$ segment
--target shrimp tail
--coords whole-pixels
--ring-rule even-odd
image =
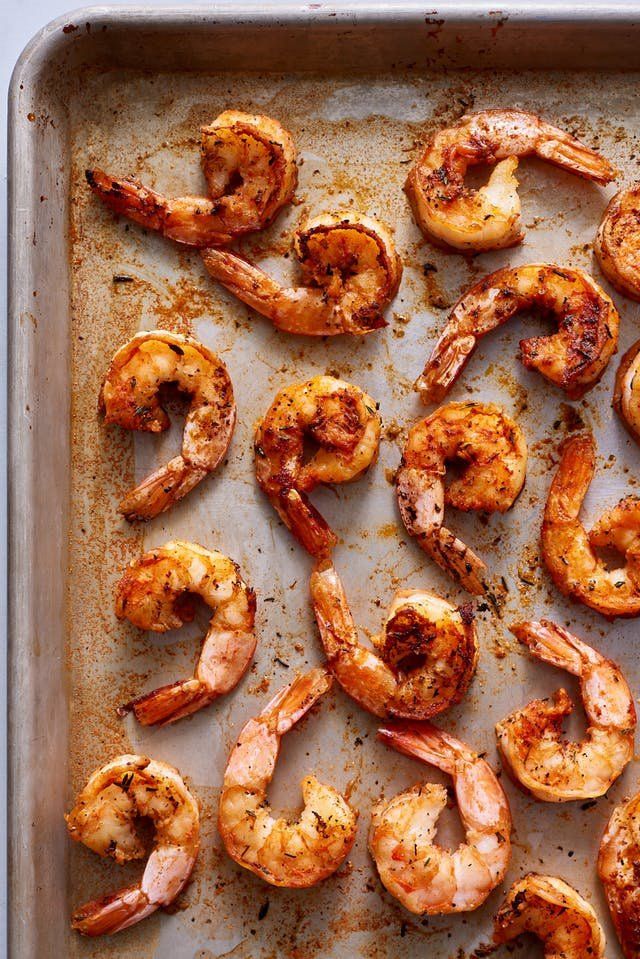
[[[555,523],[564,521],[573,522],[578,518],[582,505],[595,471],[595,444],[592,434],[587,431],[570,436],[563,446],[560,464],[551,486],[545,510],[545,521],[548,517]]]
[[[201,254],[204,265],[210,276],[248,306],[275,322],[275,305],[278,301],[281,293],[281,286],[263,271],[236,254],[227,250],[215,249],[204,249]]]
[[[157,910],[159,904],[151,903],[139,886],[132,886],[87,903],[73,913],[71,925],[73,929],[88,937],[114,934],[140,921]]]
[[[414,387],[424,404],[440,402],[447,394],[468,361],[476,346],[477,341],[475,336],[469,335],[452,335],[446,327],[426,364],[422,373],[415,382]]]
[[[546,619],[539,622],[523,622],[512,624],[510,630],[522,644],[527,646],[538,659],[556,666],[577,676],[581,675],[586,660],[593,657],[593,653],[585,644],[562,627]],[[590,658],[587,653],[592,653]]]
[[[87,169],[84,174],[91,189],[113,212],[123,215],[148,228],[157,231],[162,230],[167,216],[167,204],[165,198],[142,185],[139,181],[132,177],[119,178],[110,176],[100,169]]]
[[[558,166],[574,174],[593,181],[604,186],[618,177],[618,171],[610,162],[569,134],[560,137],[558,130],[549,124],[542,122],[540,126],[541,137],[536,147],[536,154],[542,158],[550,160]]]
[[[487,568],[485,563],[468,547],[458,538],[445,527],[439,527],[419,536],[420,545],[443,570],[451,575],[469,592],[475,595],[482,595],[492,591],[491,586],[487,578]]]
[[[469,750],[462,743],[449,734],[439,729],[428,721],[418,723],[398,722],[379,728],[377,738],[404,754],[418,759],[451,775],[454,771],[456,759],[463,755],[468,756]]]
[[[202,481],[209,471],[186,463],[182,456],[174,458],[147,477],[136,487],[127,494],[119,505],[119,510],[129,522],[149,520],[165,511],[186,495]]]
[[[357,632],[342,583],[333,565],[322,561],[313,570],[310,580],[310,589],[314,611],[326,656],[329,661],[337,657],[346,647],[357,644]]]
[[[177,682],[160,687],[117,708],[117,713],[121,718],[132,711],[142,726],[163,726],[174,722],[197,711],[208,704],[215,698],[215,694],[198,679],[191,679]]]
[[[312,505],[305,494],[295,490],[289,489],[280,495],[277,507],[279,513],[287,526],[305,549],[313,556],[319,559],[327,557],[337,543],[337,538],[317,509]]]
[[[322,667],[317,667],[296,677],[293,682],[280,691],[261,713],[262,718],[273,717],[276,721],[277,736],[282,736],[292,728],[313,706],[322,695],[330,689],[333,680],[328,670]]]

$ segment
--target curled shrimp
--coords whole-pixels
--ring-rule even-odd
[[[163,632],[180,627],[194,618],[194,596],[200,596],[214,611],[202,648],[194,677],[158,688],[119,708],[120,716],[132,711],[142,725],[165,725],[195,712],[231,690],[237,685],[251,663],[255,649],[255,594],[244,582],[235,563],[221,552],[208,550],[194,543],[172,541],[146,553],[127,568],[116,589],[116,614],[119,619],[127,619],[141,629]]]
[[[354,481],[360,477],[376,459],[379,445],[381,424],[375,401],[356,386],[330,376],[317,376],[305,382],[294,384],[281,390],[263,418],[257,425],[255,435],[255,463],[257,480],[285,524],[309,553],[318,557],[326,556],[336,543],[336,537],[322,517],[309,501],[307,494],[320,484],[335,484]],[[320,447],[308,461],[304,463],[304,445],[305,435]]]
[[[607,618],[640,616],[640,498],[628,496],[605,512],[590,532],[586,531],[579,518],[582,505],[595,471],[595,443],[592,435],[585,431],[569,438],[562,447],[560,463],[549,492],[542,525],[542,555],[555,584],[564,594],[597,611]],[[609,570],[595,552],[597,548],[613,549],[624,556],[625,566]]]
[[[434,840],[438,818],[447,804],[447,791],[443,786],[430,783],[419,784],[387,801],[382,801],[373,808],[369,838],[369,848],[384,887],[410,911],[417,914],[440,914],[471,911],[480,906],[505,875],[510,859],[512,821],[507,797],[488,763],[465,744],[428,723],[394,723],[379,730],[378,737],[399,751],[441,769],[452,777],[458,808],[465,831],[465,841],[452,853],[437,845]]]
[[[225,245],[235,238],[264,228],[272,221],[282,207],[291,200],[297,184],[296,152],[290,134],[273,118],[230,110],[222,113],[210,124],[201,128],[202,141],[201,156],[210,198],[194,196],[167,198],[146,187],[133,177],[113,177],[98,169],[87,169],[86,178],[91,189],[110,209],[131,219],[148,229],[156,231],[180,243],[197,248]]]
[[[296,820],[273,819],[266,795],[267,788],[274,774],[282,736],[292,728],[330,687],[332,679],[325,669],[316,668],[297,678],[288,686],[281,690],[260,714],[245,725],[232,751],[225,771],[218,815],[218,827],[227,852],[239,864],[275,886],[297,888],[315,885],[336,871],[347,856],[355,839],[358,814],[335,788],[321,783],[311,774],[302,781],[304,808]]]
[[[486,578],[486,566],[473,552],[443,525],[445,504],[466,511],[504,512],[512,506],[522,489],[526,476],[527,448],[523,433],[517,424],[496,405],[468,402],[447,404],[416,424],[409,432],[396,482],[397,499],[404,524],[408,532],[437,563],[470,592],[476,594],[490,591]],[[454,462],[460,467],[459,474],[445,489],[446,464]]]
[[[424,590],[406,589],[397,591],[389,607],[382,635],[373,639],[375,651],[358,643],[358,636],[341,580],[332,564],[324,562],[317,565],[311,577],[310,585],[313,607],[329,668],[344,690],[362,707],[379,717],[399,716],[404,718],[425,719],[436,715],[462,699],[468,688],[476,670],[478,651],[472,610],[469,605],[457,608],[433,593]]]
[[[619,316],[612,301],[588,274],[581,270],[564,268],[548,264],[529,264],[516,267],[505,267],[485,277],[469,289],[458,301],[415,386],[424,403],[439,402],[447,394],[466,365],[481,338],[501,325],[517,313],[533,308],[555,317],[558,327],[556,333],[520,340],[520,360],[526,368],[536,370],[548,381],[564,390],[570,398],[577,399],[596,384],[617,348],[619,324]]]
[[[587,179],[604,184],[615,178],[616,172],[608,161],[572,136],[532,114],[514,110],[490,110],[465,116],[454,126],[439,131],[432,139],[410,172],[405,187],[416,220],[423,233],[436,245],[462,250],[482,251],[513,246],[523,239],[520,216],[520,202],[515,174],[519,158],[534,155]],[[476,191],[465,187],[464,180],[468,167],[482,163],[496,164],[487,185]]]
[[[162,385],[175,384],[180,392],[190,396],[190,407],[186,418],[181,454],[151,474],[127,494],[118,508],[129,521],[150,519],[167,510],[196,486],[219,465],[226,453],[234,430],[236,413],[232,384],[225,366],[219,358],[200,343],[186,336],[156,330],[137,334],[115,354],[101,387],[99,406],[106,423],[115,423],[123,428],[158,433],[169,428],[169,417],[160,404],[158,395]]]
[[[635,300],[640,300],[640,183],[636,183],[630,187],[617,193],[610,201],[601,219],[594,246],[594,251],[605,276],[618,291]]]
[[[91,937],[118,932],[140,921],[160,908],[169,906],[187,884],[198,855],[199,845],[199,815],[197,802],[189,791],[177,770],[163,762],[136,755],[121,755],[93,773],[66,819],[69,836],[103,857],[109,857],[121,864],[145,857],[145,845],[135,830],[135,818],[141,817],[151,820],[155,829],[155,842],[140,882],[82,906],[72,916],[72,927],[84,935]]]
[[[518,784],[537,799],[552,802],[596,798],[605,794],[633,757],[636,715],[632,694],[618,666],[560,626],[549,621],[515,623],[510,630],[537,658],[579,677],[581,694],[588,723],[586,738],[580,742],[561,742],[562,720],[572,712],[573,703],[562,687],[551,700],[534,700],[496,725],[499,749],[506,768]]]
[[[495,918],[494,927],[494,943],[501,944],[508,942],[524,933],[532,933],[542,941],[545,959],[603,959],[606,942],[604,934],[595,912],[590,904],[569,885],[557,877],[529,873],[512,885]]]
[[[229,250],[208,249],[202,253],[203,262],[210,275],[243,302],[271,321],[276,328],[285,332],[315,336],[329,336],[341,334],[366,334],[386,325],[382,312],[396,294],[402,276],[402,266],[391,235],[381,223],[355,212],[348,211],[333,215],[322,215],[311,220],[294,237],[294,250],[301,269],[303,286],[284,288],[260,269]]]
[[[637,959],[640,955],[640,886],[638,882],[638,864],[640,860],[640,792],[615,807],[601,840],[597,865],[599,876],[602,882],[615,929],[621,945],[625,959]]]
[[[640,443],[640,340],[637,340],[623,356],[616,374],[613,402],[613,406],[631,435]]]

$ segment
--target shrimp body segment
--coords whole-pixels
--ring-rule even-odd
[[[614,809],[601,841],[598,860],[598,873],[602,882],[615,929],[622,947],[625,959],[638,959],[640,955],[640,886],[638,882],[638,863],[640,859],[640,792],[621,804]]]
[[[465,116],[454,126],[441,130],[433,137],[410,172],[405,186],[418,226],[435,245],[462,250],[481,251],[509,247],[519,243],[524,235],[521,228],[520,205],[515,174],[519,158],[534,155],[587,179],[604,184],[615,178],[616,172],[608,161],[566,132],[529,113],[513,110],[490,110]],[[481,163],[496,164],[487,184],[477,191],[465,186],[464,179],[468,168]]]
[[[150,819],[155,829],[155,842],[140,882],[82,906],[72,916],[72,927],[88,937],[115,933],[140,921],[160,908],[170,905],[188,882],[198,854],[199,844],[199,813],[197,803],[174,768],[162,762],[136,755],[121,755],[95,772],[79,795],[71,812],[65,817],[70,836],[101,856],[111,858],[121,864],[145,857],[145,846],[135,830],[135,818],[142,817]]]
[[[592,906],[569,885],[557,877],[529,873],[512,885],[495,918],[494,927],[494,943],[499,944],[507,943],[524,933],[532,933],[540,939],[543,945],[545,959],[604,959],[606,942],[604,933]]]
[[[292,728],[330,687],[332,679],[325,669],[314,668],[280,691],[259,716],[246,724],[233,748],[225,771],[218,817],[218,827],[227,852],[239,864],[273,885],[283,887],[307,887],[317,884],[337,870],[350,851],[356,835],[357,814],[337,790],[321,783],[311,774],[302,781],[303,809],[297,819],[273,818],[266,794],[275,769],[282,736]]]
[[[452,853],[437,845],[434,840],[438,817],[447,804],[447,792],[440,784],[419,784],[374,807],[369,835],[369,847],[384,885],[407,909],[416,914],[440,914],[471,911],[481,905],[504,877],[510,860],[512,821],[507,797],[488,763],[465,744],[428,723],[403,723],[390,724],[379,730],[379,738],[399,751],[441,769],[452,777],[457,802],[465,833],[465,841]]]
[[[107,424],[113,423],[127,429],[159,433],[169,428],[169,419],[159,400],[159,391],[163,385],[174,384],[180,392],[191,398],[185,424],[181,454],[151,474],[127,494],[118,507],[129,521],[150,519],[165,511],[193,489],[220,464],[227,451],[235,427],[236,409],[232,385],[226,367],[218,357],[197,341],[183,335],[158,330],[137,334],[115,354],[101,387],[99,406]]]
[[[550,487],[542,525],[542,555],[556,586],[566,595],[597,611],[607,618],[640,616],[640,498],[628,496],[605,512],[590,532],[586,531],[579,519],[580,510],[595,471],[595,443],[591,433],[583,432],[570,437],[564,444],[558,469]],[[612,548],[625,557],[625,566],[609,570],[595,552],[595,548]]]
[[[464,511],[505,512],[512,506],[522,489],[526,474],[527,450],[525,438],[519,426],[496,405],[469,402],[446,404],[414,426],[408,436],[396,482],[396,492],[400,511],[407,531],[438,564],[471,593],[480,594],[487,591],[486,566],[471,550],[443,525],[445,504]],[[445,488],[446,465],[454,461],[460,468],[459,475]]]
[[[150,189],[133,177],[113,177],[98,169],[86,170],[86,179],[93,192],[115,213],[124,215],[148,229],[156,231],[179,243],[198,248],[224,245],[247,233],[263,229],[271,222],[282,207],[291,200],[297,184],[296,151],[290,135],[277,121],[265,116],[245,114],[237,111],[224,111],[211,124],[201,128],[202,141],[201,156],[210,198],[194,196],[168,198]]]
[[[559,625],[545,621],[516,623],[510,630],[536,657],[578,676],[588,725],[586,738],[581,742],[561,742],[562,721],[572,711],[572,702],[564,689],[557,690],[552,700],[535,700],[497,724],[496,729],[501,756],[509,773],[522,788],[539,800],[557,802],[594,798],[603,796],[633,757],[636,715],[632,694],[619,668]]]
[[[322,517],[309,501],[307,494],[320,484],[330,485],[354,481],[360,477],[377,458],[381,425],[376,402],[358,387],[330,376],[317,376],[308,381],[294,384],[280,391],[262,420],[257,425],[255,435],[255,462],[257,481],[285,524],[310,554],[319,557],[327,556],[336,542],[336,537]],[[304,463],[304,445],[305,435],[319,447],[308,461]]]
[[[314,569],[310,584],[313,607],[329,668],[342,687],[362,707],[377,716],[422,719],[433,717],[462,699],[472,680],[477,664],[478,650],[472,610],[468,605],[459,609],[429,591],[405,589],[396,593],[389,608],[382,635],[373,639],[374,650],[358,643],[358,634],[340,578],[331,563],[321,563]]]
[[[630,187],[617,193],[610,201],[605,211],[597,233],[594,249],[600,265],[606,277],[618,291],[635,300],[640,300],[640,183],[635,183]]]
[[[260,269],[229,250],[210,249],[203,252],[202,259],[209,274],[243,302],[267,318],[281,331],[312,336],[330,336],[342,334],[366,334],[386,325],[382,312],[396,294],[402,276],[402,266],[391,235],[383,224],[351,210],[335,215],[322,215],[311,220],[295,235],[294,250],[300,264],[303,286],[284,288]]]
[[[535,263],[516,267],[505,267],[485,277],[469,289],[457,302],[440,337],[415,385],[424,403],[439,402],[448,393],[469,360],[480,339],[520,312],[534,308],[542,313],[555,316],[558,328],[555,333],[520,340],[520,360],[526,368],[535,370],[547,380],[565,391],[571,399],[579,398],[599,380],[618,345],[619,316],[611,299],[586,272],[547,264]]]
[[[188,542],[173,541],[148,552],[130,564],[118,585],[116,593],[116,616],[127,619],[138,628],[161,632],[180,627],[194,618],[193,598],[198,595],[214,611],[202,648],[194,677],[158,688],[134,700],[119,710],[121,716],[132,710],[142,725],[165,725],[191,714],[233,689],[251,664],[256,644],[254,628],[255,612],[255,595],[243,580],[235,563],[223,554]]]
[[[623,356],[616,374],[613,402],[613,406],[631,435],[640,444],[640,340],[637,340]]]

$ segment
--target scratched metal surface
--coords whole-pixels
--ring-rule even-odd
[[[634,761],[606,797],[593,804],[542,805],[524,797],[503,777],[514,817],[513,856],[506,883],[475,914],[421,920],[407,913],[382,889],[365,845],[373,802],[419,780],[447,780],[375,742],[376,723],[335,687],[306,721],[286,737],[270,797],[277,810],[293,810],[298,782],[309,771],[351,793],[360,814],[358,837],[349,864],[315,890],[276,890],[229,861],[214,825],[225,758],[242,725],[292,676],[323,658],[307,597],[310,563],[255,486],[252,461],[252,427],[280,387],[320,372],[333,372],[363,387],[379,401],[385,429],[378,463],[360,482],[312,497],[341,539],[334,558],[364,637],[379,628],[383,610],[397,587],[429,587],[458,603],[466,599],[405,534],[396,507],[392,478],[407,429],[426,412],[410,388],[455,299],[470,282],[501,265],[543,260],[585,268],[601,279],[590,248],[598,221],[611,193],[536,161],[523,161],[519,173],[526,237],[521,247],[470,259],[433,250],[415,227],[401,185],[424,136],[473,108],[513,106],[543,115],[595,145],[621,169],[623,183],[637,178],[637,76],[584,73],[409,72],[366,76],[192,74],[85,71],[70,95],[72,465],[68,585],[69,770],[66,807],[94,768],[120,751],[143,752],[177,765],[200,800],[203,816],[203,848],[191,883],[170,916],[160,913],[112,939],[89,942],[70,934],[62,948],[69,957],[299,958],[469,957],[490,938],[492,916],[507,885],[530,868],[561,875],[592,902],[608,931],[608,957],[620,956],[595,875],[596,844],[614,803],[637,788],[638,770]],[[284,281],[297,275],[290,247],[292,231],[306,216],[350,206],[382,219],[393,229],[406,271],[386,329],[361,340],[312,341],[280,334],[208,279],[198,257],[107,213],[87,191],[82,171],[90,164],[137,176],[166,193],[197,192],[203,185],[198,156],[198,127],[228,107],[267,113],[282,120],[294,136],[301,158],[298,199],[267,232],[243,243],[242,250]],[[636,694],[640,688],[635,642],[637,622],[608,624],[596,614],[563,601],[538,562],[541,511],[560,440],[580,422],[592,426],[599,445],[598,471],[585,506],[586,524],[636,486],[640,454],[611,411],[610,400],[617,359],[584,400],[571,404],[516,361],[518,339],[544,323],[524,316],[484,340],[450,397],[499,402],[524,427],[530,454],[526,488],[512,511],[502,517],[449,515],[449,523],[507,583],[509,596],[501,619],[481,608],[476,615],[481,652],[477,675],[464,702],[436,720],[497,763],[493,723],[533,697],[576,686],[568,677],[519,653],[505,627],[512,619],[545,615],[566,624],[621,664]],[[138,330],[159,327],[190,332],[223,357],[234,382],[239,420],[226,464],[174,509],[142,528],[127,526],[114,508],[125,489],[179,448],[179,423],[163,438],[136,437],[102,425],[95,411],[99,384],[114,350]],[[115,716],[115,705],[191,671],[206,618],[165,637],[147,635],[115,619],[112,589],[127,561],[172,537],[191,539],[231,554],[257,592],[259,642],[254,665],[236,691],[187,720],[164,730],[149,730]],[[120,869],[74,844],[68,851],[66,909],[129,882],[140,868]],[[621,351],[639,335],[638,307],[613,292],[622,317]],[[440,840],[455,843],[461,834],[454,809],[444,814]],[[538,947],[526,942],[517,954],[539,955]],[[133,282],[113,283],[114,274],[128,274]],[[580,734],[580,717],[568,730]]]

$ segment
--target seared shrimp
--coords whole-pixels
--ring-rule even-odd
[[[331,875],[346,858],[355,840],[357,814],[337,790],[321,783],[311,774],[302,781],[304,808],[296,820],[273,819],[266,795],[268,786],[274,774],[282,736],[292,728],[330,687],[332,678],[324,669],[316,668],[299,677],[279,692],[258,717],[247,722],[231,754],[225,771],[218,817],[218,827],[227,852],[239,864],[273,885],[292,888],[312,886]]]
[[[574,704],[562,687],[554,695],[552,700],[534,700],[496,725],[499,749],[508,772],[523,789],[539,800],[555,802],[594,798],[604,795],[633,757],[636,715],[632,694],[618,666],[557,624],[545,620],[514,624],[510,631],[538,658],[579,677],[581,694],[588,723],[586,738],[580,742],[561,742],[562,720],[571,713]]]
[[[543,944],[545,959],[603,959],[606,942],[604,934],[594,910],[572,887],[557,877],[529,873],[512,885],[495,918],[494,929],[494,943],[499,944],[509,942],[524,933],[531,933],[538,937]]]
[[[318,557],[326,556],[336,543],[336,537],[322,517],[309,501],[307,495],[318,485],[350,482],[359,478],[375,460],[378,452],[381,425],[376,402],[356,386],[330,376],[316,376],[310,380],[284,388],[277,395],[263,419],[257,425],[255,435],[255,459],[257,480],[285,524],[309,553]],[[308,461],[304,463],[304,443],[306,435],[320,447]]]
[[[312,573],[310,584],[313,607],[329,668],[342,687],[362,707],[379,717],[399,716],[404,718],[425,719],[436,715],[462,699],[470,684],[476,669],[478,652],[472,609],[469,605],[457,608],[435,594],[425,590],[405,589],[396,592],[388,611],[382,635],[373,639],[375,651],[360,644],[341,580],[332,564],[323,561]]]
[[[612,301],[585,271],[546,264],[530,264],[517,267],[505,267],[485,277],[469,289],[458,301],[415,386],[424,403],[439,402],[448,393],[467,363],[481,338],[501,325],[517,313],[533,308],[555,317],[558,327],[557,333],[520,340],[520,360],[526,368],[537,370],[545,379],[564,390],[571,399],[579,398],[599,380],[618,345],[619,316]]]
[[[507,797],[488,763],[466,745],[427,722],[419,724],[399,723],[379,729],[378,737],[399,751],[441,769],[452,777],[459,811],[467,840],[451,853],[434,842],[438,818],[447,804],[447,791],[443,786],[429,783],[419,784],[387,801],[382,801],[373,808],[369,839],[369,847],[383,884],[407,909],[416,914],[441,914],[474,910],[480,906],[505,875],[510,859],[512,821]]]
[[[133,177],[113,177],[98,169],[87,169],[86,178],[92,191],[113,211],[185,245],[200,248],[223,245],[244,234],[262,229],[270,223],[282,207],[291,200],[297,184],[296,151],[290,135],[277,121],[265,116],[247,114],[230,110],[222,113],[209,125],[201,128],[202,139],[201,156],[210,198],[191,196],[167,198],[146,187]]]
[[[155,829],[155,843],[140,882],[82,906],[72,916],[72,927],[88,937],[118,932],[140,921],[160,908],[170,905],[188,882],[199,851],[199,813],[197,803],[177,771],[165,763],[137,755],[121,755],[93,773],[66,819],[69,835],[103,857],[110,857],[120,864],[145,857],[145,845],[135,830],[135,819],[139,817],[151,820]]]
[[[228,448],[235,427],[236,411],[232,385],[226,367],[218,357],[201,344],[188,337],[164,331],[156,330],[137,334],[115,354],[101,388],[99,406],[107,423],[115,423],[124,428],[159,433],[169,428],[169,418],[160,404],[158,394],[163,384],[175,384],[180,392],[191,397],[183,436],[182,453],[154,472],[127,494],[118,507],[129,521],[150,519],[165,511],[188,493],[219,465]]]
[[[471,593],[478,594],[487,591],[486,566],[471,550],[443,525],[445,504],[466,511],[504,512],[512,506],[522,489],[526,476],[527,449],[523,433],[517,424],[494,404],[468,403],[448,403],[414,426],[409,433],[397,478],[397,498],[403,521],[408,532],[433,559]],[[445,488],[446,464],[453,462],[462,467],[459,475]]]
[[[613,922],[626,959],[638,959],[640,955],[640,886],[638,882],[638,864],[640,860],[640,792],[621,804],[614,809],[601,841],[598,860],[598,872],[603,885]]]
[[[315,336],[329,336],[341,334],[366,334],[386,325],[382,312],[396,294],[402,274],[402,266],[390,233],[378,221],[348,210],[336,215],[322,215],[311,220],[295,235],[294,250],[301,267],[303,286],[285,289],[260,269],[231,251],[210,249],[203,252],[202,257],[209,274],[243,302],[271,321],[276,328],[285,332]]]
[[[640,340],[637,340],[623,356],[616,375],[613,402],[613,406],[632,436],[640,443]]]
[[[608,161],[569,134],[531,114],[514,110],[490,110],[465,116],[455,126],[443,129],[434,136],[410,172],[405,186],[418,226],[435,245],[462,250],[482,251],[513,246],[522,240],[519,199],[515,174],[519,158],[535,155],[582,177],[604,184],[615,178],[616,172]],[[482,163],[497,163],[486,186],[476,191],[465,187],[464,180],[468,167]]]
[[[603,215],[594,244],[594,249],[600,265],[607,278],[618,291],[635,300],[640,300],[640,182],[616,194],[609,203]]]
[[[614,507],[606,511],[588,534],[578,516],[595,471],[595,443],[591,433],[583,432],[570,437],[563,446],[559,465],[548,495],[542,527],[542,555],[556,586],[566,595],[597,611],[607,618],[640,616],[640,499],[632,496],[624,498]],[[622,554],[626,560],[624,566],[609,571],[595,552],[595,548],[611,548]]]
[[[214,611],[202,648],[194,677],[161,687],[136,699],[119,709],[120,716],[132,711],[142,725],[164,725],[191,714],[234,688],[247,670],[252,660],[256,644],[254,628],[255,612],[255,594],[244,582],[235,563],[219,551],[210,551],[193,543],[173,541],[146,553],[131,563],[118,585],[116,593],[116,616],[127,619],[139,628],[162,632],[179,627],[194,618],[193,596],[200,596]]]

